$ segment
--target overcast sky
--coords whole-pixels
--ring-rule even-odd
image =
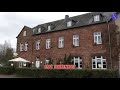
[[[15,48],[16,50],[16,44],[17,40],[16,37],[20,32],[24,26],[24,25],[32,28],[33,27],[38,26],[36,25],[45,23],[49,22],[54,21],[61,19],[64,19],[65,15],[69,15],[70,17],[73,16],[80,15],[85,13],[89,13],[87,12],[0,12],[0,44],[3,44],[5,40],[10,41],[12,48]]]

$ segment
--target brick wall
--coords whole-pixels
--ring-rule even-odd
[[[29,43],[29,50],[26,52],[19,52],[19,49],[17,49],[19,56],[23,57],[31,61],[35,61],[35,58],[38,57],[39,57],[42,62],[43,60],[42,67],[43,67],[45,59],[49,57],[51,57],[54,61],[55,64],[59,58],[63,60],[66,53],[67,56],[71,54],[73,56],[78,56],[82,57],[83,64],[83,68],[89,68],[91,69],[92,65],[91,67],[92,56],[99,55],[100,55],[104,56],[107,60],[107,68],[110,68],[111,62],[110,64],[109,55],[109,50],[108,35],[107,24],[105,23],[103,23],[101,24],[92,25],[78,28],[75,28],[67,30],[60,31],[47,33],[46,34],[42,34],[33,36],[28,35],[27,37],[19,36],[17,40],[17,42],[18,48],[20,42],[28,41]],[[93,33],[98,31],[102,32],[102,42],[104,42],[100,45],[96,45],[93,43],[94,41]],[[75,34],[79,35],[79,42],[80,42],[78,47],[73,47],[73,35]],[[117,49],[116,46],[113,45],[112,51],[113,50],[112,54],[113,62],[116,66],[117,67],[116,63],[118,59],[116,59],[117,55],[118,54],[114,54],[115,50],[117,53]],[[64,36],[64,48],[58,48],[58,38],[62,36],[63,38]],[[46,39],[49,39],[47,38],[51,39],[51,47],[50,49],[46,49]],[[36,40],[40,40],[40,50],[36,50],[35,47],[35,41],[38,41]],[[111,22],[110,25],[110,29],[113,31],[115,30],[115,27],[114,22]],[[114,44],[116,43],[116,38],[113,39],[112,42],[114,41],[115,43],[112,44]],[[28,33],[31,30],[27,30]],[[115,34],[111,36],[114,37]],[[111,32],[113,33],[115,32]],[[115,61],[114,59],[115,57]],[[22,35],[22,32],[21,33]]]

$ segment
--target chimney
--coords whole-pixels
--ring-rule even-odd
[[[65,15],[65,21],[67,21],[69,19],[69,15]]]
[[[69,15],[65,15],[65,19],[68,19],[69,17]]]

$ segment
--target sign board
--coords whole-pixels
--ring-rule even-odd
[[[44,69],[53,69],[53,65],[44,65]]]
[[[39,68],[40,66],[40,61],[36,61],[36,65],[35,63],[36,68]]]
[[[54,69],[75,69],[75,65],[54,65]]]
[[[44,65],[44,69],[54,69],[52,68],[57,69],[75,69],[75,65]]]

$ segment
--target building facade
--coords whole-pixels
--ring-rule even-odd
[[[65,56],[66,57],[72,56],[71,57],[71,64],[77,65],[76,66],[76,68],[83,69],[118,69],[119,65],[119,60],[120,52],[119,48],[120,44],[120,37],[119,33],[120,29],[119,30],[120,22],[120,18],[119,13],[111,12],[91,12],[93,13],[89,13],[72,17],[69,17],[67,14],[64,19],[46,23],[45,24],[37,25],[38,26],[32,28],[25,26],[23,28],[17,37],[17,52],[19,56],[28,60],[32,62],[32,64],[35,64],[37,68],[41,67],[41,68],[51,60],[48,59],[53,59],[53,64],[60,63],[64,63]],[[111,16],[114,13],[118,15],[117,19],[113,20]]]

